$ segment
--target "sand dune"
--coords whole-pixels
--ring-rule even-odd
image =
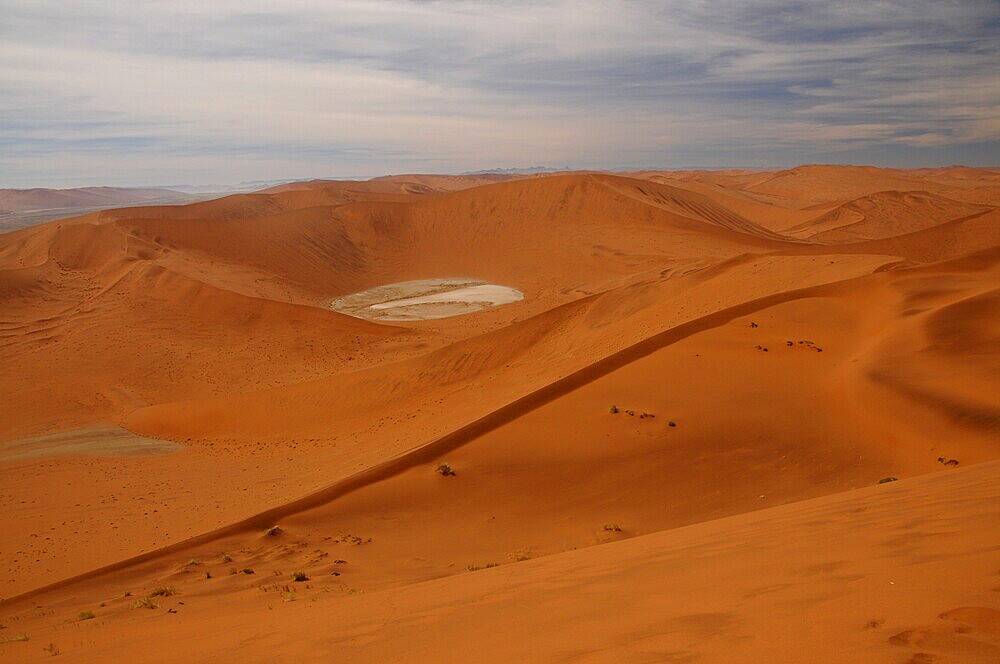
[[[0,457],[6,530],[0,549],[0,661],[34,661],[51,642],[74,662],[132,659],[150,641],[183,632],[178,649],[145,655],[147,661],[324,661],[335,651],[357,660],[486,661],[992,661],[997,654],[996,533],[996,441],[1000,435],[1000,307],[999,177],[989,169],[888,170],[865,167],[806,166],[784,171],[569,173],[531,177],[402,175],[361,182],[311,181],[191,204],[109,210],[0,235],[0,354],[5,398],[0,403]],[[459,316],[419,320],[355,317],[329,308],[363,293],[383,293],[362,305],[406,307],[443,290],[387,291],[385,286],[460,277],[449,289],[500,284],[524,298]]]
[[[946,222],[989,212],[991,207],[963,203],[924,192],[912,192],[884,191],[860,198],[840,206],[832,211],[786,231],[787,235],[807,238],[811,241],[825,243],[840,243],[887,238],[923,230]]]

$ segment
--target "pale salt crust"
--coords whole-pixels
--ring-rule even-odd
[[[178,451],[184,447],[172,441],[152,439],[137,435],[119,427],[95,427],[65,431],[0,443],[0,461],[48,456],[71,455],[102,456],[127,456],[161,454]]]
[[[334,299],[330,304],[332,309],[355,317],[373,320],[392,321],[429,320],[465,314],[522,300],[524,294],[513,288],[476,280],[456,278],[444,278],[400,282],[376,287]]]

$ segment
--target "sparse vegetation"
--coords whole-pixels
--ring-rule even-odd
[[[675,427],[677,426],[676,422],[671,420],[671,421],[668,422],[668,426],[671,427]]]
[[[622,532],[622,529],[620,525],[612,523],[603,525],[603,531],[616,532]]]
[[[620,412],[617,406],[616,405],[612,405],[609,409],[609,413],[612,414],[617,414]]]
[[[205,577],[206,579],[210,579],[213,578],[211,573],[210,571],[206,571],[205,573]]]
[[[487,563],[481,566],[477,565],[469,565],[466,569],[471,572],[489,568],[498,567],[501,563],[491,562],[492,563]]]
[[[227,553],[223,553],[221,556],[221,562],[225,563],[229,563],[233,560],[231,556]]]
[[[277,525],[274,525],[266,530],[264,534],[269,537],[275,537],[282,533],[283,531],[281,527]]]
[[[309,580],[308,576],[305,572],[299,571],[295,571],[292,575],[292,580],[296,582],[304,582]]]
[[[441,475],[446,477],[449,476],[455,476],[456,472],[450,465],[446,463],[442,463],[436,468],[436,472]]]
[[[142,608],[149,609],[156,609],[160,607],[149,597],[145,597],[135,600],[131,605],[131,609],[138,609]]]
[[[25,642],[29,641],[29,637],[24,634],[20,634],[0,639],[0,644],[3,644],[17,642]]]
[[[898,478],[891,476],[887,477],[886,477],[879,480],[878,484],[884,484],[886,483],[898,481]]]
[[[254,569],[252,568],[243,568],[240,573],[247,575],[251,575],[255,573]]]
[[[50,656],[58,656],[61,652],[57,646],[53,643],[50,643],[47,647],[43,648],[43,652],[44,651],[50,654]]]
[[[174,595],[176,591],[173,587],[169,586],[165,586],[156,588],[147,595],[147,597],[159,597],[157,596],[168,597]]]
[[[93,619],[96,617],[92,611],[88,610],[83,610],[78,615],[79,620],[81,621]]]

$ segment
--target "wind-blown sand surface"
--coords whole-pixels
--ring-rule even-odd
[[[1000,426],[1000,173],[809,166],[783,171],[573,173],[531,178],[400,176],[363,182],[308,182],[183,206],[117,209],[0,235],[1,467],[5,536],[0,543],[0,661],[34,661],[53,643],[70,661],[327,661],[334,655],[362,661],[785,661],[988,662],[1000,653],[1000,533],[996,497]],[[148,643],[177,644],[153,653]]]

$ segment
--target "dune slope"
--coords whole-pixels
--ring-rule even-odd
[[[0,631],[30,638],[0,643],[0,661],[30,661],[50,642],[80,662],[127,658],[175,622],[195,638],[161,660],[272,659],[279,653],[320,662],[334,650],[362,659],[460,660],[475,646],[503,660],[578,661],[736,661],[772,661],[810,652],[802,661],[988,661],[996,653],[995,600],[982,580],[997,543],[988,492],[999,450],[1000,240],[993,172],[823,167],[778,172],[572,173],[527,178],[396,176],[364,182],[313,181],[183,206],[112,210],[0,235],[0,355],[6,399],[0,405],[0,501],[8,517],[0,554]],[[386,323],[339,314],[329,304],[341,295],[418,278],[505,284],[523,293],[523,300],[460,316]],[[89,441],[32,457],[14,454],[41,441]],[[112,453],[115,440],[138,441],[158,454]],[[459,639],[463,647],[441,654],[433,639]],[[605,630],[592,629],[607,609],[621,618]],[[947,504],[957,525],[946,527],[933,506]],[[538,615],[511,609],[519,601],[538,602]],[[905,591],[890,595],[883,582],[905,578]],[[911,605],[933,599],[943,604],[928,613]],[[525,638],[496,640],[515,629]]]

